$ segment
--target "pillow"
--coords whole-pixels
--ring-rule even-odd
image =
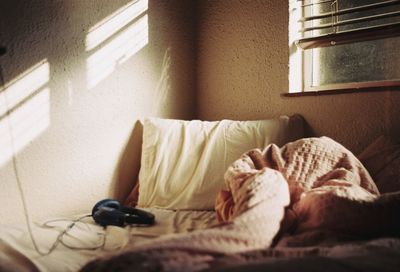
[[[141,164],[139,175],[138,197],[137,206],[142,208],[151,207],[170,209],[205,210],[214,209],[215,199],[218,193],[224,186],[223,176],[228,166],[245,152],[251,149],[264,147],[271,143],[281,145],[305,136],[302,116],[296,115],[291,117],[283,116],[275,119],[258,121],[233,121],[229,120],[215,121],[204,121],[196,120],[190,121],[153,118],[146,118],[143,122],[143,140]]]
[[[374,180],[380,192],[384,193],[400,191],[400,143],[393,140],[385,136],[381,136],[365,149],[359,156],[360,160],[369,172]]]

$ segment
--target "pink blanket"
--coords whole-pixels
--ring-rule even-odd
[[[222,191],[217,199],[216,210],[220,221],[230,221],[245,208],[239,200],[245,182],[251,177],[259,175],[267,169],[281,173],[288,184],[290,196],[290,204],[286,209],[285,217],[280,230],[281,234],[287,232],[294,234],[308,233],[301,236],[296,236],[296,243],[302,237],[307,240],[316,237],[321,240],[321,233],[344,235],[370,237],[382,235],[389,235],[398,233],[400,219],[396,216],[396,212],[400,207],[400,199],[399,194],[387,194],[381,195],[367,171],[357,158],[348,150],[338,143],[327,137],[302,139],[288,144],[280,148],[273,144],[263,150],[255,149],[246,153],[229,168],[225,175],[226,184],[229,189],[228,191]],[[306,243],[311,241],[302,241]]]

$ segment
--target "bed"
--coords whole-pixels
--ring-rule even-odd
[[[211,122],[146,118],[143,122],[143,141],[140,173],[137,182],[123,205],[138,207],[155,214],[157,224],[148,227],[129,225],[124,227],[108,226],[104,228],[94,223],[93,218],[85,217],[71,227],[71,221],[84,215],[64,220],[50,220],[33,226],[33,232],[41,250],[48,251],[63,229],[69,231],[50,254],[42,256],[37,253],[24,226],[3,226],[0,231],[0,271],[291,271],[295,270],[328,271],[397,271],[400,266],[400,223],[397,214],[400,208],[400,144],[383,135],[356,157],[344,147],[327,137],[305,138],[303,117],[296,115],[257,121],[233,121],[227,120]],[[304,178],[295,174],[300,172],[305,173]],[[301,181],[297,187],[291,180]]]

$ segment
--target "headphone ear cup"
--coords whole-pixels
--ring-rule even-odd
[[[112,208],[118,210],[122,207],[121,206],[119,202],[115,200],[111,199],[104,199],[96,203],[92,210],[92,217],[96,212],[96,211],[103,207],[107,207]]]
[[[125,215],[124,213],[120,211],[121,206],[119,202],[115,200],[109,199],[105,199],[100,201],[93,207],[92,212],[92,216],[95,222],[103,226],[111,225],[122,226],[124,225],[125,221]]]
[[[109,225],[120,226],[124,226],[125,222],[125,214],[122,212],[113,208],[106,207],[102,207],[96,211],[93,216],[93,218],[97,224],[98,224],[104,227]]]

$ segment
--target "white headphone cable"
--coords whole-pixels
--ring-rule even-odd
[[[51,252],[52,246],[48,252],[41,252],[36,241],[33,234],[32,227],[28,210],[26,200],[22,186],[17,166],[16,152],[14,140],[13,135],[13,129],[11,123],[11,117],[10,115],[11,111],[9,107],[6,91],[5,84],[2,68],[0,64],[0,78],[2,87],[0,93],[3,93],[6,110],[6,114],[5,117],[7,120],[8,129],[10,134],[10,140],[12,155],[12,164],[15,177],[23,208],[25,221],[28,231],[31,240],[35,250],[39,255],[44,256],[49,255]]]

